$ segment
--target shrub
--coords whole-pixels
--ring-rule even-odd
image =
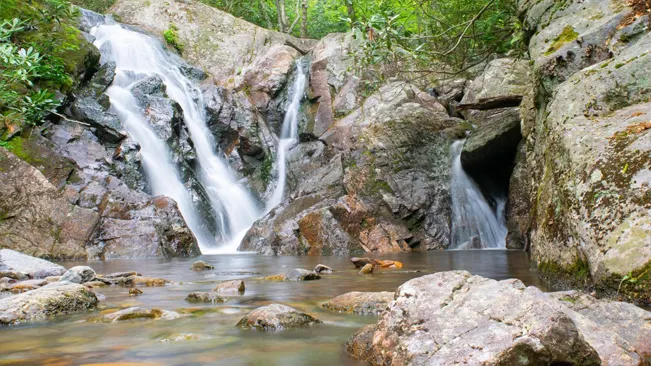
[[[163,32],[163,36],[167,43],[174,48],[180,53],[182,53],[184,48],[184,46],[180,41],[178,38],[178,34],[177,33],[178,29],[175,24],[171,24],[169,29],[168,29]]]

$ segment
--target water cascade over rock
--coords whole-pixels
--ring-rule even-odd
[[[464,170],[461,163],[461,153],[463,148],[464,140],[460,140],[453,143],[450,149],[452,160],[451,183],[452,221],[451,249],[505,248],[505,241],[507,230],[504,215],[504,208],[507,201],[503,198],[495,197],[495,208],[494,210],[484,196],[480,188]]]
[[[304,95],[304,91],[307,78],[301,64],[301,60],[296,61],[296,76],[292,88],[291,101],[288,107],[283,121],[281,133],[278,146],[277,155],[275,164],[277,168],[277,180],[271,195],[268,200],[266,207],[267,211],[271,210],[282,202],[285,193],[287,168],[286,163],[288,151],[298,142],[298,122],[300,105]]]
[[[203,97],[198,87],[183,74],[181,60],[166,52],[158,41],[146,35],[126,29],[117,24],[103,24],[92,30],[96,39],[95,44],[102,52],[103,59],[116,62],[116,76],[112,86],[105,92],[110,98],[112,107],[130,135],[139,145],[145,169],[153,194],[169,196],[177,202],[184,217],[197,239],[204,254],[234,252],[244,234],[258,216],[258,208],[247,190],[240,186],[228,166],[216,152],[214,139],[206,125]],[[188,130],[197,160],[196,174],[214,212],[217,230],[216,238],[207,228],[197,209],[190,192],[184,183],[172,158],[171,150],[147,121],[144,110],[138,105],[133,87],[151,77],[162,79],[165,88],[164,93],[181,107],[185,126]]]

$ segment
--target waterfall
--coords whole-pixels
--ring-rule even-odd
[[[504,210],[506,202],[505,198],[494,198],[496,202],[494,211],[486,200],[478,185],[466,174],[461,164],[461,153],[463,148],[464,140],[453,142],[450,148],[452,160],[451,195],[452,203],[452,212],[451,249],[505,248],[505,240],[507,232],[504,216]]]
[[[117,114],[130,136],[140,145],[143,164],[154,195],[165,195],[174,199],[189,227],[196,236],[203,254],[211,254],[235,252],[247,230],[259,216],[258,207],[248,191],[238,183],[226,162],[217,154],[214,138],[207,127],[203,97],[199,87],[182,74],[180,61],[167,52],[159,42],[150,36],[126,29],[118,24],[103,24],[93,29],[92,33],[96,38],[95,44],[102,52],[102,57],[116,62],[116,78],[106,93],[110,98],[112,110]],[[210,201],[220,232],[215,237],[202,227],[202,219],[197,212],[188,189],[182,182],[177,167],[171,162],[171,153],[165,142],[159,139],[147,122],[130,89],[138,80],[155,75],[162,79],[166,87],[167,96],[179,104],[183,110],[184,122],[189,132],[199,165],[197,176]]]
[[[279,140],[275,165],[277,168],[277,182],[266,204],[266,211],[269,211],[280,204],[283,201],[286,184],[286,162],[288,151],[298,143],[298,126],[299,110],[304,93],[305,86],[307,78],[301,64],[300,58],[296,63],[296,77],[291,92],[291,101],[287,109],[283,122],[281,130],[281,135]]]

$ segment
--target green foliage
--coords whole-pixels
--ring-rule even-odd
[[[72,85],[72,74],[77,66],[69,55],[79,49],[80,40],[79,33],[74,24],[77,15],[74,8],[65,0],[4,0],[0,12],[0,130],[9,124],[18,125],[33,125],[38,123],[61,103],[54,96],[53,90],[68,90]]]
[[[184,45],[182,43],[178,38],[178,34],[177,33],[178,29],[176,25],[172,24],[171,24],[169,28],[163,32],[163,36],[167,43],[171,46],[175,48],[178,52],[182,53],[184,49]]]
[[[70,2],[80,7],[99,13],[104,13],[114,4],[116,0],[70,0]]]

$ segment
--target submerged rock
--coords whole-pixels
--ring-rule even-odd
[[[290,328],[303,327],[321,323],[321,321],[309,315],[287,306],[279,304],[273,304],[261,307],[254,310],[241,319],[236,326],[244,329],[279,330]]]
[[[377,315],[386,309],[387,305],[394,299],[394,292],[350,292],[345,294],[338,296],[323,304],[321,306],[329,310],[337,312],[358,314],[367,315]]]
[[[129,291],[129,296],[138,296],[143,294],[143,291],[137,288],[130,288]]]
[[[87,266],[76,266],[71,268],[62,276],[61,281],[66,281],[74,283],[83,284],[92,281],[96,279],[96,272],[91,268]]]
[[[211,303],[222,303],[227,301],[213,292],[195,292],[190,294],[186,297],[186,301],[190,302]]]
[[[181,315],[177,312],[152,308],[132,307],[98,317],[89,319],[90,322],[116,322],[132,320],[171,320],[179,318]]]
[[[245,285],[244,281],[240,280],[230,280],[232,281],[227,281],[219,283],[213,290],[214,292],[228,294],[237,294],[242,295],[245,291]]]
[[[369,264],[364,265],[359,272],[359,274],[370,274],[372,273],[374,269],[374,265],[369,263]]]
[[[191,269],[195,271],[211,270],[215,268],[215,267],[211,265],[204,261],[198,261],[193,263]]]
[[[463,363],[502,364],[576,364],[587,365],[610,364],[637,364],[650,354],[651,336],[648,321],[650,313],[629,304],[598,300],[586,295],[574,293],[544,293],[533,287],[526,287],[518,280],[497,281],[476,276],[464,271],[449,271],[421,277],[406,282],[395,292],[395,298],[381,315],[377,324],[362,328],[346,345],[349,353],[374,365],[387,364],[407,364],[430,365]]]
[[[77,284],[71,284],[53,283],[28,292],[3,298],[0,298],[0,325],[6,325],[19,324],[19,323],[45,320],[50,317],[60,315],[65,315],[96,308],[99,302],[95,294],[87,290],[84,286]]]
[[[284,281],[303,281],[316,280],[321,279],[321,276],[313,271],[309,271],[304,269],[298,268],[291,270],[284,275],[283,278]]]

